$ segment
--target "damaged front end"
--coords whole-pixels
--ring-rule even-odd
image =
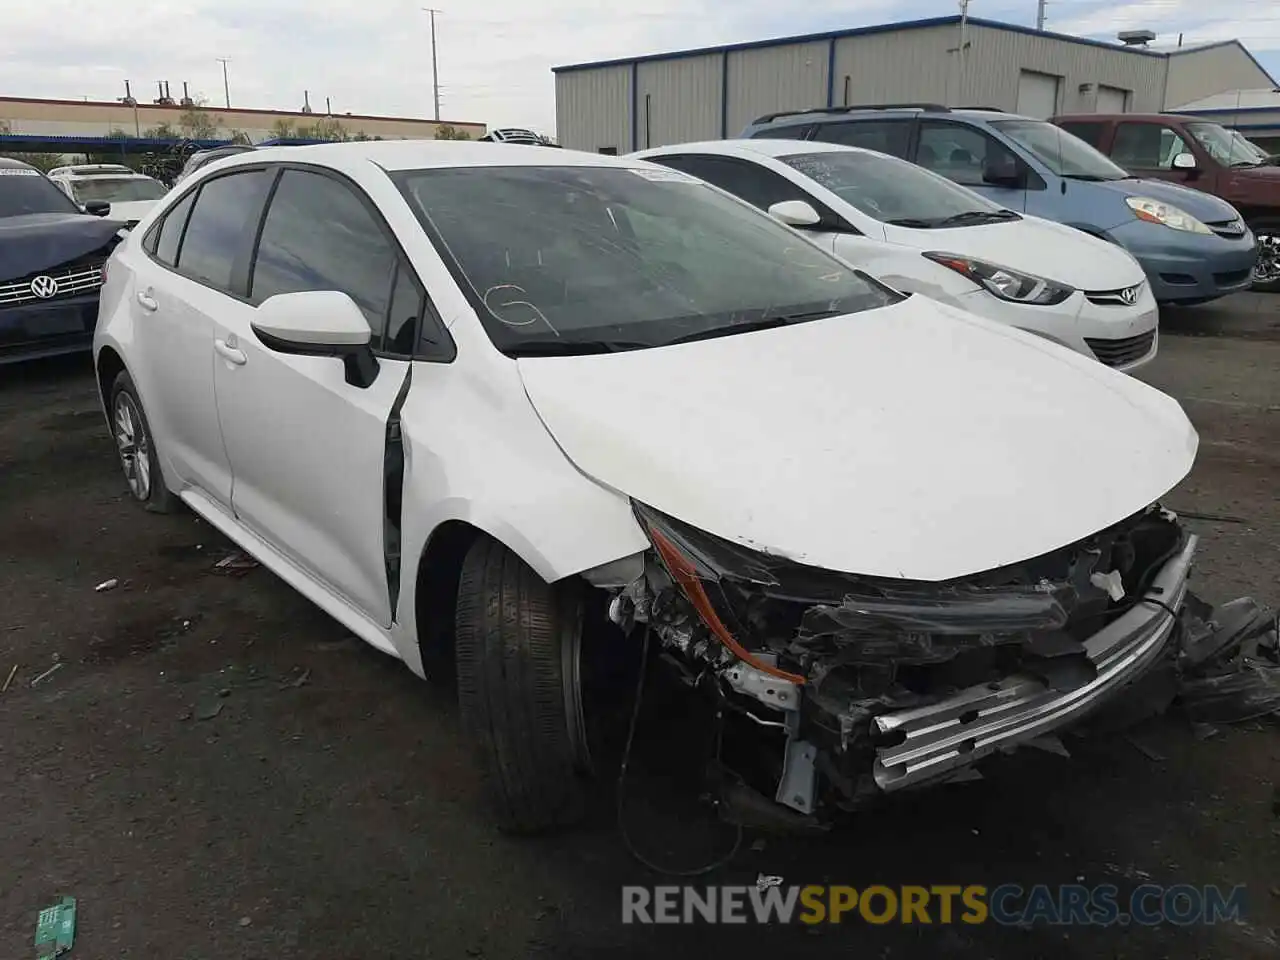
[[[979,575],[938,583],[889,580],[822,570],[739,546],[637,503],[636,512],[653,545],[639,573],[614,592],[609,616],[625,630],[646,623],[665,655],[692,686],[709,685],[724,707],[751,720],[763,739],[777,741],[770,788],[776,801],[803,816],[856,807],[877,796],[969,774],[971,765],[993,752],[1009,750],[1076,721],[1178,652],[1174,638],[1197,542],[1170,513],[1155,505],[1099,533],[1040,557]]]

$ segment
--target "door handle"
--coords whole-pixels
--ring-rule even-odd
[[[229,362],[236,365],[244,365],[247,361],[246,355],[239,349],[225,340],[215,339],[214,343],[215,351],[222,357]]]
[[[149,291],[139,291],[136,295],[137,302],[141,307],[150,312],[155,312],[158,308],[158,303],[151,295]]]

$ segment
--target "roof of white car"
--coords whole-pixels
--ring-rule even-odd
[[[637,162],[633,159],[540,146],[471,141],[398,140],[394,141],[362,141],[295,146],[267,147],[219,159],[198,172],[202,176],[207,168],[224,170],[234,166],[270,162],[294,161],[348,169],[369,161],[389,171],[433,168],[487,166],[589,166],[634,167]]]
[[[786,139],[759,138],[755,139],[736,139],[685,143],[644,150],[628,155],[633,158],[642,159],[650,156],[680,154],[707,154],[744,157],[761,156],[772,157],[789,156],[802,153],[843,152],[871,152],[858,147],[814,141]]]

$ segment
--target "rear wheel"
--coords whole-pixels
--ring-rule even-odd
[[[172,511],[176,501],[165,486],[153,437],[135,386],[127,372],[122,371],[117,376],[111,388],[109,406],[111,428],[116,443],[118,456],[130,494],[137,501],[153,512],[167,513]]]
[[[516,555],[494,540],[482,538],[471,547],[464,561],[457,598],[455,653],[462,724],[474,747],[484,777],[487,796],[500,829],[514,833],[537,833],[567,826],[582,818],[585,810],[585,781],[590,766],[580,684],[583,610],[582,587],[576,582],[548,585]]]
[[[1250,225],[1254,232],[1258,247],[1258,259],[1256,264],[1252,289],[1256,291],[1274,293],[1280,292],[1280,220],[1261,220]]]

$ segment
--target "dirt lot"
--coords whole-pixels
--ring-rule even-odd
[[[80,926],[73,958],[300,958],[729,955],[904,957],[1275,957],[1280,928],[1280,727],[1257,722],[1201,739],[1177,716],[1149,722],[1127,737],[1072,744],[1072,760],[1032,750],[985,768],[986,780],[920,795],[822,840],[767,839],[761,850],[748,845],[710,882],[751,883],[762,871],[795,883],[986,883],[1246,884],[1247,924],[1192,928],[869,927],[859,921],[827,929],[637,928],[620,925],[620,885],[663,882],[632,861],[620,843],[607,802],[588,826],[566,837],[528,842],[497,836],[477,806],[477,783],[461,747],[451,690],[424,684],[362,644],[262,569],[239,579],[212,571],[228,545],[190,514],[162,517],[141,512],[125,497],[85,360],[0,369],[0,683],[17,663],[13,684],[0,698],[0,958],[30,957],[36,911],[64,892],[80,898]],[[1145,378],[1180,398],[1202,434],[1195,473],[1167,499],[1173,508],[1230,518],[1190,523],[1204,536],[1196,588],[1213,602],[1246,593],[1280,601],[1280,301],[1244,296],[1224,305],[1166,314],[1161,356]],[[635,833],[650,854],[692,866],[726,840],[723,829],[662,798],[677,788],[650,773]],[[680,741],[679,707],[656,703],[647,748]],[[62,666],[34,689],[29,683],[56,660]],[[111,577],[121,585],[98,594],[95,585]]]

